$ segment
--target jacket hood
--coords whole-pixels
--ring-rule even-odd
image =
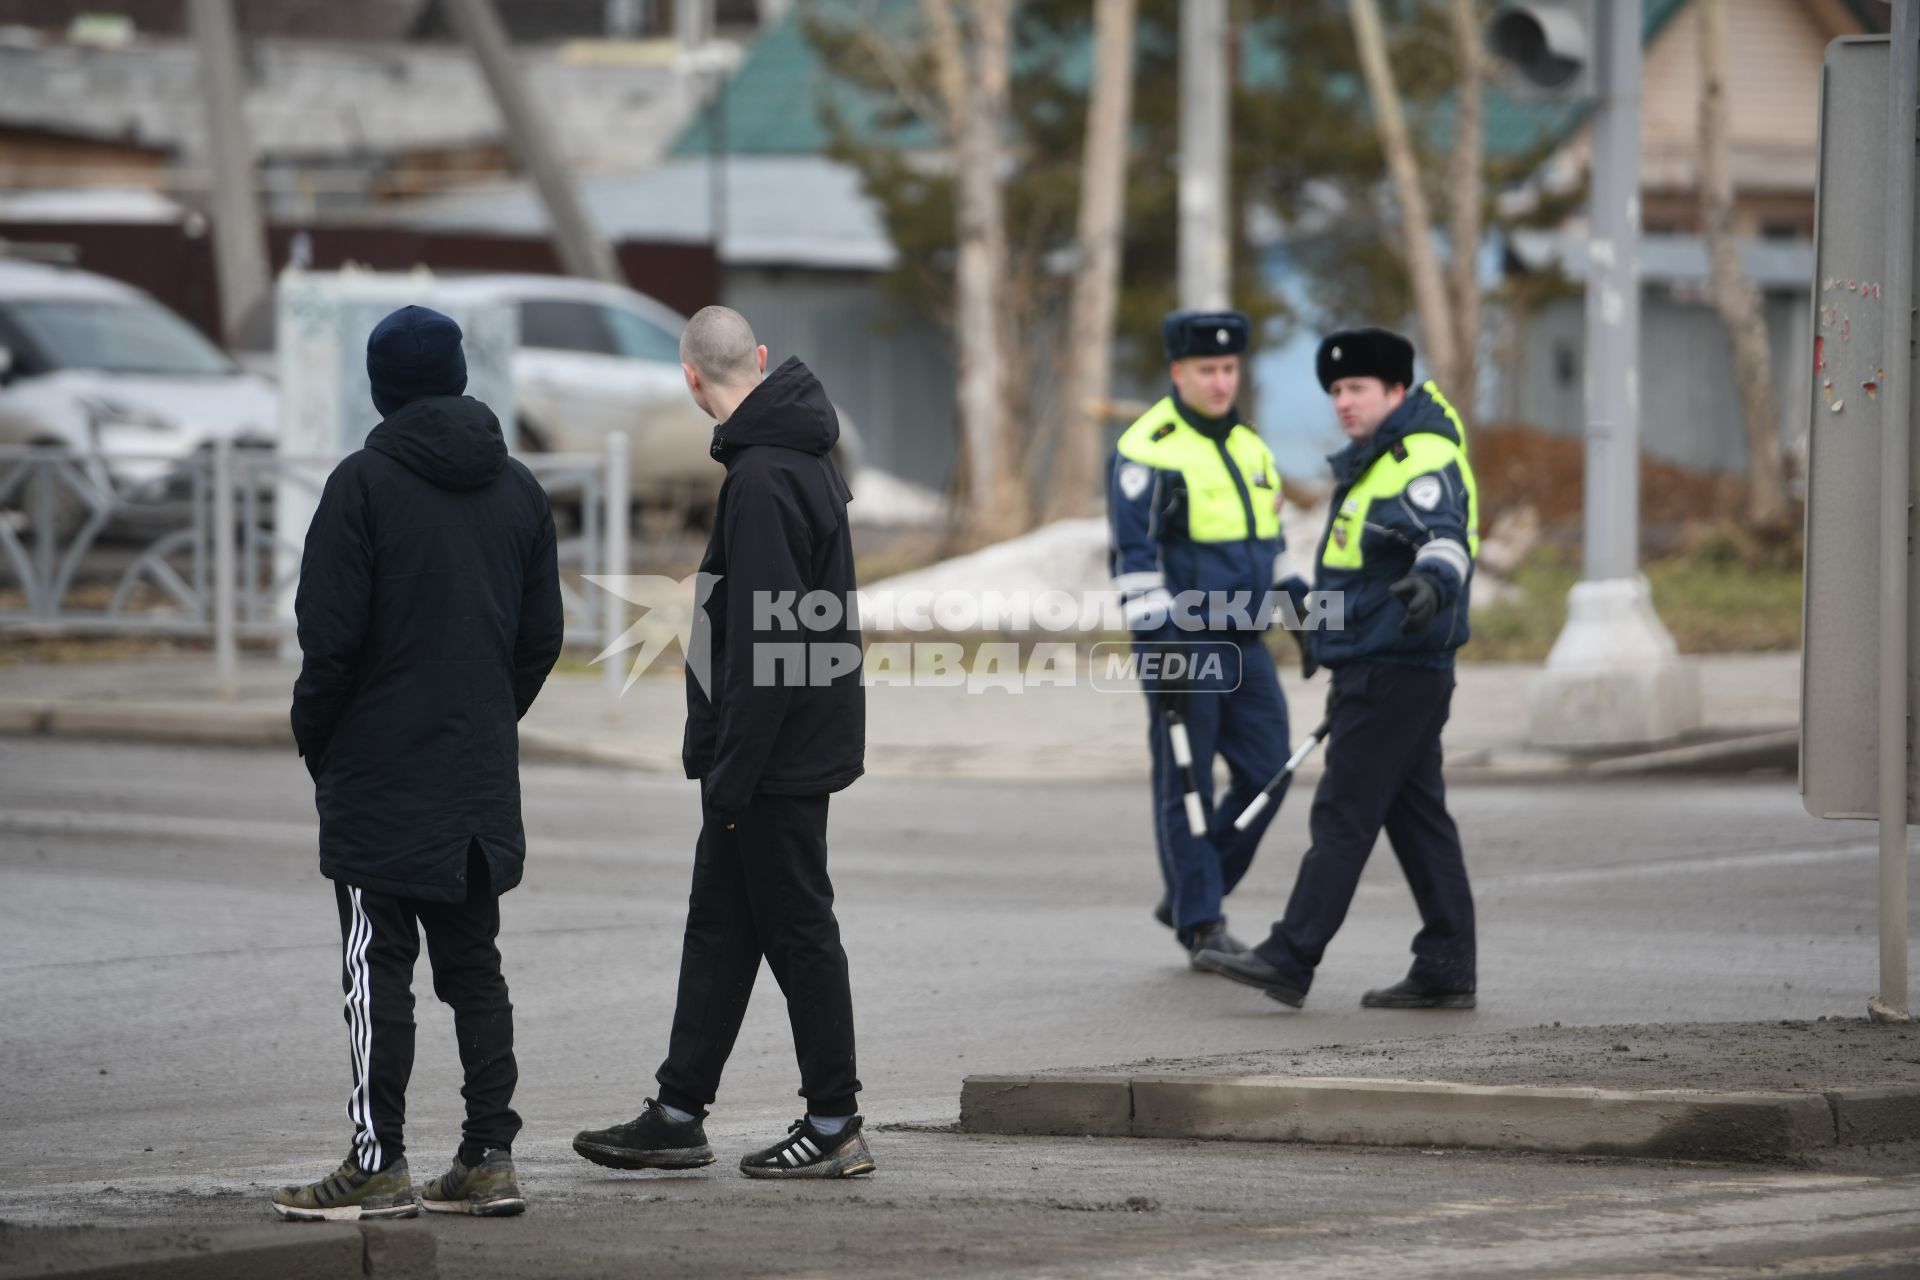
[[[1423,386],[1410,391],[1403,402],[1385,418],[1372,437],[1352,443],[1328,456],[1328,460],[1338,481],[1346,484],[1360,476],[1375,460],[1409,435],[1419,433],[1437,434],[1457,444],[1462,443],[1450,417]]]
[[[716,426],[709,452],[724,464],[744,448],[767,445],[791,449],[818,456],[828,455],[840,437],[837,415],[820,382],[797,357],[791,357],[771,373],[742,401],[731,416]]]
[[[499,475],[506,464],[507,450],[499,422],[490,407],[470,397],[438,396],[409,401],[370,432],[365,447],[390,457],[439,488],[460,492],[484,487]]]

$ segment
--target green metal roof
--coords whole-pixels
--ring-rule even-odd
[[[859,17],[886,33],[914,31],[918,21],[918,0],[802,0],[751,45],[741,65],[729,78],[722,93],[725,152],[746,155],[812,155],[824,152],[830,141],[821,104],[828,103],[859,135],[911,149],[936,145],[931,132],[917,120],[896,121],[866,92],[829,73],[805,34],[801,9],[827,17]],[[1579,128],[1590,106],[1584,102],[1537,102],[1516,100],[1497,81],[1487,86],[1485,140],[1490,158],[1518,157],[1543,144],[1563,141]],[[1285,48],[1278,38],[1242,40],[1241,74],[1247,84],[1268,85],[1282,82],[1287,74]],[[677,157],[709,154],[714,109],[710,107],[685,129],[671,151]],[[1644,0],[1643,41],[1650,44],[1690,0]],[[1864,30],[1878,30],[1883,23],[1866,0],[1845,0],[1847,8]],[[1083,45],[1062,55],[1066,74],[1084,79],[1091,52]]]

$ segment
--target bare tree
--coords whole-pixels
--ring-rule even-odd
[[[1457,108],[1451,159],[1448,170],[1451,318],[1454,341],[1454,366],[1439,378],[1441,388],[1462,405],[1471,406],[1475,400],[1482,297],[1478,271],[1485,202],[1484,120],[1483,97],[1485,64],[1474,0],[1450,0],[1448,16],[1454,52]]]
[[[1027,504],[1016,451],[1009,447],[1007,413],[1009,390],[1004,328],[1006,321],[1003,289],[1008,262],[1003,184],[998,165],[1008,102],[1011,62],[1011,0],[920,0],[928,25],[954,150],[957,195],[956,208],[955,326],[958,373],[957,404],[966,478],[962,507],[963,534],[969,542],[986,543],[1014,535],[1023,527]],[[965,7],[964,25],[956,7]]]
[[[1777,528],[1786,521],[1786,501],[1768,337],[1761,297],[1741,266],[1735,230],[1735,198],[1729,140],[1727,16],[1725,0],[1700,0],[1696,7],[1699,24],[1700,94],[1699,139],[1701,171],[1700,198],[1708,244],[1712,294],[1731,341],[1744,418],[1749,458],[1747,518],[1755,528]]]
[[[1422,346],[1428,363],[1445,388],[1457,386],[1458,362],[1454,316],[1448,301],[1448,290],[1432,240],[1432,223],[1422,176],[1389,59],[1384,30],[1376,0],[1349,0],[1349,12],[1362,71],[1400,213],[1404,256],[1414,295]]]
[[[1095,77],[1089,102],[1078,216],[1078,257],[1069,317],[1067,362],[1062,401],[1055,414],[1059,425],[1045,517],[1050,520],[1087,514],[1092,508],[1099,456],[1101,416],[1095,404],[1108,394],[1124,230],[1124,199],[1132,89],[1135,0],[1097,0],[1094,14]]]

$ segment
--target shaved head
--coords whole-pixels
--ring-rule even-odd
[[[734,310],[716,305],[703,308],[687,323],[680,342],[680,360],[697,373],[703,383],[713,387],[732,388],[756,383],[761,373],[758,345],[747,319]]]

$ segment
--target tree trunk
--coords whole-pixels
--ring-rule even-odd
[[[1729,141],[1727,22],[1725,0],[1698,0],[1701,87],[1699,130],[1702,216],[1707,236],[1713,296],[1732,343],[1736,380],[1741,396],[1749,458],[1748,522],[1756,528],[1776,528],[1785,521],[1786,503],[1769,345],[1762,300],[1740,264],[1734,221],[1735,205]]]
[[[1124,199],[1131,104],[1135,0],[1097,0],[1095,11],[1095,78],[1089,102],[1078,216],[1078,257],[1069,317],[1067,370],[1054,418],[1058,424],[1045,517],[1050,520],[1086,515],[1095,508],[1102,420],[1094,405],[1108,394],[1124,225]]]
[[[1435,371],[1440,388],[1470,415],[1477,402],[1478,350],[1481,328],[1482,296],[1478,271],[1485,201],[1484,130],[1483,94],[1485,66],[1474,0],[1450,0],[1449,15],[1458,79],[1456,93],[1458,112],[1448,177],[1449,199],[1448,234],[1452,252],[1449,275],[1455,345],[1453,369]]]
[[[1377,0],[1349,0],[1349,11],[1359,58],[1389,172],[1394,186],[1401,217],[1404,252],[1414,292],[1422,346],[1428,366],[1444,381],[1457,378],[1458,356],[1446,286],[1432,240],[1432,223],[1418,165],[1389,60]]]
[[[972,19],[964,35],[949,0],[921,0],[932,34],[937,76],[947,108],[955,160],[956,216],[955,319],[958,413],[965,478],[960,514],[963,540],[976,546],[1017,534],[1027,505],[1015,455],[1008,447],[1005,313],[1003,288],[1008,262],[1002,182],[997,167],[1002,128],[1008,106],[1011,0],[965,0]]]

